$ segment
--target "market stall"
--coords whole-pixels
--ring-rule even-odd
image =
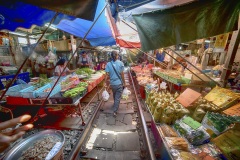
[[[80,102],[83,97],[89,93],[95,88],[99,86],[99,85],[104,79],[105,75],[105,71],[99,71],[95,73],[95,71],[91,69],[87,68],[79,69],[74,74],[63,77],[61,79],[57,84],[50,95],[46,102],[45,106],[49,109],[56,107],[63,106],[63,107],[70,106],[78,106],[80,115],[82,119],[82,123],[84,126],[84,121],[81,112],[81,106]],[[47,79],[36,77],[28,84],[20,84],[9,88],[6,94],[6,104],[8,107],[33,106],[41,106],[47,96],[51,90],[57,78],[54,77]]]
[[[148,92],[146,103],[149,110],[153,117],[153,121],[151,125],[155,137],[157,142],[165,147],[168,154],[172,159],[183,159],[191,157],[191,158],[196,159],[207,157],[210,159],[239,159],[239,138],[236,138],[240,131],[238,126],[240,119],[238,111],[239,105],[239,95],[230,90],[218,87],[215,87],[205,96],[197,92],[190,89],[187,89],[179,95],[178,93],[172,94],[165,90],[157,91],[153,89]],[[228,143],[225,143],[227,139]]]

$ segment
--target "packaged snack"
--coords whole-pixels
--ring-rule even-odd
[[[184,136],[192,145],[199,145],[204,144],[208,142],[209,142],[210,138],[209,134],[205,131],[205,129],[201,124],[196,121],[195,121],[191,118],[187,116],[185,116],[181,119],[176,121],[174,125],[174,127],[180,135]]]
[[[236,122],[237,122],[236,117],[233,117],[220,114],[219,113],[207,112],[207,113],[204,118],[202,122],[202,125],[206,128],[211,130],[217,135],[218,135],[230,128],[230,126]]]
[[[178,137],[178,135],[176,131],[170,126],[165,124],[162,125],[157,129],[161,129],[165,137]]]
[[[188,151],[188,144],[186,140],[184,138],[180,137],[167,137],[165,138],[167,143],[169,147],[170,148],[179,150],[184,151]]]
[[[153,115],[155,123],[156,122],[160,122],[161,117],[162,113],[162,108],[160,103],[157,108],[155,110]]]

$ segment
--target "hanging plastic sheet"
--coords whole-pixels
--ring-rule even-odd
[[[31,28],[31,26],[35,24],[35,25],[42,26],[46,23],[49,23],[54,16],[56,12],[45,9],[35,6],[21,2],[17,2],[5,1],[0,0],[0,30],[4,30],[4,29],[12,31],[15,31],[18,27],[27,28]],[[69,16],[63,14],[59,14],[53,24],[57,24],[63,19],[75,20],[75,17]]]
[[[113,35],[105,14],[101,14],[101,15],[98,20],[93,27],[91,31],[86,38],[91,44],[93,46],[102,46],[115,45],[116,43],[115,38],[114,40]],[[84,37],[90,27],[92,26],[93,22],[78,18],[72,21],[67,20],[63,20],[56,26],[57,28],[69,33],[78,37]],[[96,15],[98,15],[100,14],[106,3],[105,1],[99,1],[98,7],[97,8]],[[97,16],[94,18],[96,19]]]
[[[142,50],[146,51],[174,45],[181,43],[203,38],[214,36],[232,31],[237,30],[240,6],[240,0],[202,0],[200,1],[195,1],[191,3],[184,5],[180,6],[176,6],[172,8],[164,10],[160,10],[142,14],[132,15],[136,23],[142,46]]]

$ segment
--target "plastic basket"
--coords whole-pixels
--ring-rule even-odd
[[[47,84],[46,85],[42,87],[37,90],[36,91],[36,97],[39,98],[43,98],[48,97],[46,96],[50,93],[49,92],[45,92],[46,89],[54,87],[52,86],[54,85],[49,83]],[[61,85],[59,84],[57,84],[54,88],[50,95],[50,97],[60,92],[61,90]]]
[[[29,87],[24,89],[20,91],[21,94],[23,98],[36,98],[36,87],[32,86]]]
[[[31,85],[25,84],[21,84],[14,86],[10,87],[6,93],[6,96],[18,97],[22,97],[22,95],[20,91],[30,86]]]

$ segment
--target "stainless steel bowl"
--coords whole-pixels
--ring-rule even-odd
[[[14,146],[6,155],[3,160],[16,160],[20,158],[22,154],[22,152],[26,150],[31,146],[37,141],[42,139],[48,136],[52,136],[60,138],[61,146],[62,149],[65,142],[65,138],[64,134],[60,131],[56,130],[45,130],[40,132],[39,132],[24,139]],[[57,153],[56,154],[52,156],[54,157]],[[59,152],[61,150],[60,148]]]

